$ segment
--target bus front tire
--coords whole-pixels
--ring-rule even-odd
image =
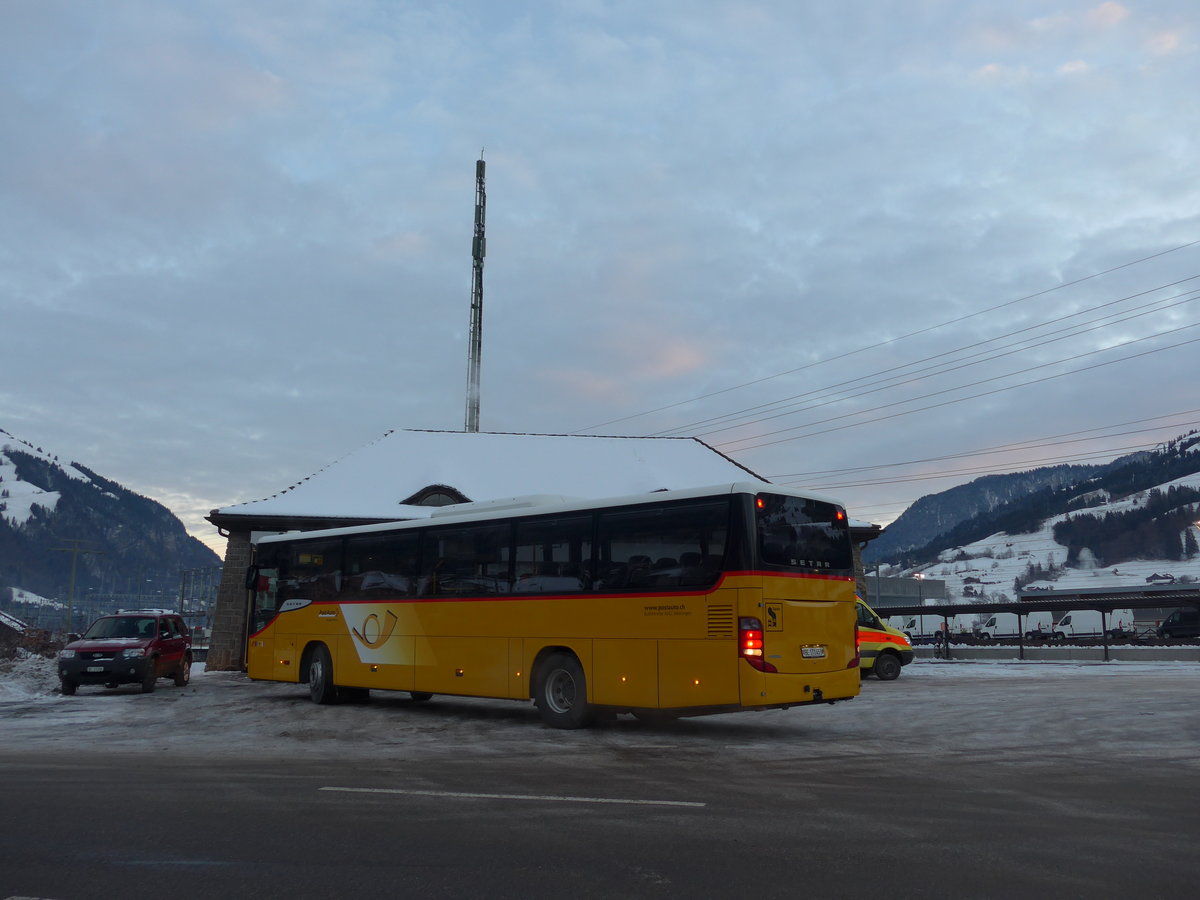
[[[587,701],[586,681],[582,666],[573,655],[565,653],[554,653],[547,657],[540,667],[535,689],[534,702],[544,722],[549,726],[562,729],[584,728],[593,720],[593,713]]]
[[[433,693],[414,691],[410,691],[409,694],[411,701],[416,702],[426,702],[432,699]]]
[[[310,696],[313,702],[320,704],[332,704],[338,699],[338,690],[333,681],[333,665],[328,649],[323,645],[317,645],[314,649],[308,666],[308,681]]]
[[[877,679],[886,681],[898,678],[901,672],[902,664],[899,658],[894,653],[882,653],[876,659],[872,668]]]

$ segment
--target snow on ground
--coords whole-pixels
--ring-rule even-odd
[[[55,668],[55,661],[19,650],[16,659],[0,659],[0,704],[17,701],[24,701],[52,696],[58,693],[58,681]]]
[[[1165,762],[1200,770],[1200,704],[1200,663],[1068,663],[915,661],[896,682],[864,681],[860,696],[846,703],[649,723],[624,716],[581,732],[545,728],[531,703],[441,696],[418,704],[402,693],[373,692],[370,702],[320,706],[310,702],[305,685],[252,682],[242,673],[194,671],[192,683],[183,689],[161,679],[154,694],[141,694],[138,684],[118,688],[82,687],[74,698],[58,695],[53,660],[26,657],[0,666],[0,751],[73,754],[90,745],[124,753],[167,752],[206,759],[307,757],[352,760],[469,759],[521,754],[552,760],[561,753],[599,763],[665,752],[680,760],[720,759],[733,764],[803,762],[821,754],[894,758],[900,776],[907,757],[977,758],[1017,765],[1127,761],[1138,764]]]

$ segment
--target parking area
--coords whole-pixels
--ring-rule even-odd
[[[535,755],[568,749],[576,753],[601,753],[613,747],[670,749],[691,758],[718,756],[728,760],[806,756],[815,752],[868,758],[900,770],[908,758],[944,754],[972,754],[1013,764],[1045,757],[1100,761],[1127,760],[1142,767],[1169,760],[1191,767],[1200,766],[1195,748],[1200,744],[1200,664],[1181,662],[1021,662],[1010,660],[917,660],[894,682],[865,681],[859,698],[839,704],[684,719],[652,725],[626,716],[584,732],[556,734],[543,728],[529,703],[445,697],[414,705],[405,694],[376,693],[369,702],[321,708],[309,702],[305,686],[252,682],[239,673],[197,671],[187,688],[166,684],[152,696],[100,687],[82,688],[75,698],[57,695],[53,677],[27,679],[22,691],[0,691],[0,747],[70,750],[82,737],[131,752],[162,747],[190,754],[333,754],[340,758],[386,756],[399,751],[424,758],[515,753]]]
[[[577,897],[795,896],[798,883],[815,895],[1192,897],[1199,813],[1193,800],[1200,739],[1200,664],[913,662],[896,682],[865,681],[859,698],[836,705],[648,723],[624,716],[590,730],[562,731],[545,727],[530,704],[453,698],[413,704],[405,695],[378,694],[365,703],[317,707],[302,686],[251,682],[238,673],[199,673],[186,688],[165,685],[154,693],[97,687],[64,698],[45,685],[0,692],[0,793],[23,815],[0,823],[0,896],[93,897],[95,884],[119,880],[131,897],[150,893],[166,873],[187,873],[171,891],[181,900],[215,896],[340,896],[350,877],[360,890],[439,897],[480,896]],[[82,797],[97,809],[123,809],[184,825],[135,841],[124,827],[97,827],[89,817],[59,817]]]

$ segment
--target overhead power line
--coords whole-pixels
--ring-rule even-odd
[[[1009,474],[1003,470],[1010,467],[994,465],[955,469],[947,469],[932,473],[916,474],[858,481],[838,482],[804,481],[805,486],[820,491],[916,482],[968,475],[985,476],[995,474]],[[1110,459],[1114,454],[1154,448],[1158,442],[1151,442],[1096,450],[1081,454],[1045,457],[1023,461],[1022,467],[1039,467],[1054,463],[1061,464],[1098,459]],[[793,485],[799,482],[784,482]]]
[[[917,408],[878,416],[870,419],[772,441],[750,444],[734,448],[733,445],[840,420],[850,416],[840,416],[723,443],[716,443],[725,452],[740,452],[874,423],[1012,390],[1092,370],[1200,342],[1200,337],[1163,347],[1155,348],[1123,357],[1002,387]],[[1029,371],[1069,362],[1196,327],[1200,322],[1129,341],[1110,347],[1092,351],[1023,370]],[[901,402],[909,403],[944,395],[953,391],[962,390],[1021,374],[1020,372],[1010,372],[1002,375],[912,398]],[[859,411],[851,415],[862,416],[892,408],[894,404]]]
[[[1200,288],[1183,294],[1146,304],[1127,314],[1113,314],[1053,332],[1043,340],[1033,343],[1031,338],[1016,342],[989,354],[976,354],[976,358],[963,360],[915,370],[903,376],[898,375],[861,385],[867,389],[852,393],[843,393],[818,402],[805,403],[789,403],[791,401],[833,390],[833,388],[819,389],[740,412],[731,413],[709,419],[708,423],[724,422],[722,427],[707,431],[698,432],[698,436],[707,436],[730,430],[812,410],[909,384],[1035,349],[1128,321],[1195,301],[1200,298]],[[658,432],[655,436],[685,431],[706,423],[699,422]],[[891,368],[875,375],[898,371],[929,360],[923,360]],[[773,414],[749,419],[751,413],[769,408]],[[843,382],[835,387],[852,384],[875,376],[869,375]],[[951,355],[962,350],[953,350],[928,359]],[[970,346],[974,347],[1002,339],[996,338]],[[1007,337],[1021,332],[1011,332]]]
[[[936,456],[898,462],[863,466],[767,475],[769,479],[803,478],[808,476],[841,475],[857,472],[901,467],[957,459],[1021,451],[1142,433],[1167,429],[1188,428],[1200,424],[1196,421],[1166,423],[1145,428],[1100,435],[1092,433],[1180,416],[1200,414],[1200,409],[1191,409],[1174,413],[1117,423],[1055,435]],[[1091,437],[1076,437],[1079,435],[1094,435]]]
[[[573,433],[579,434],[622,422],[651,415],[739,390],[889,345],[924,334],[1061,290],[1195,246],[1200,243],[1198,239],[1168,249],[1036,292],[1003,302],[981,310],[852,350],[781,372],[641,412],[609,420],[579,429]]]

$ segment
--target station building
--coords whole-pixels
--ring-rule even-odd
[[[213,510],[207,518],[228,541],[216,603],[207,667],[218,671],[243,667],[246,632],[246,579],[253,539],[263,534],[360,525],[427,517],[436,506],[534,495],[594,499],[738,482],[760,481],[768,488],[768,480],[696,438],[621,437],[412,430],[394,430],[295,484],[267,498]],[[881,531],[878,526],[852,521],[856,565],[861,579],[860,548]]]

